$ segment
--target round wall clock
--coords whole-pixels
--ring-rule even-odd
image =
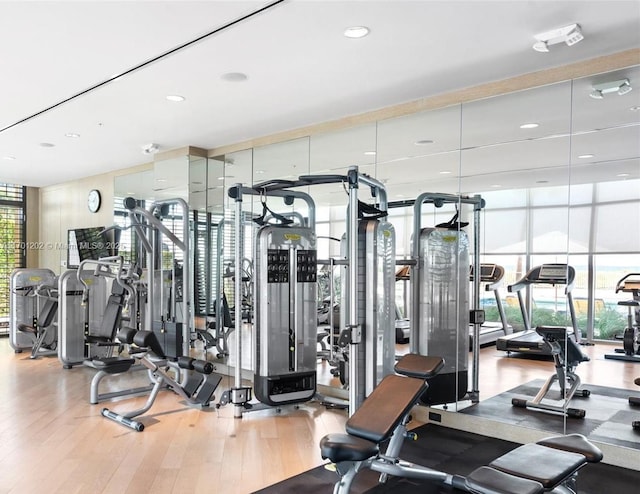
[[[101,203],[101,195],[98,189],[92,189],[88,195],[87,203],[89,211],[93,213],[97,212],[99,210]]]

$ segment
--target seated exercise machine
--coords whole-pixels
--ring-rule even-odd
[[[621,338],[617,336],[615,338],[623,340],[623,349],[616,349],[614,354],[605,354],[605,359],[610,359],[636,362],[640,362],[640,273],[629,273],[619,280],[616,284],[616,293],[621,292],[627,292],[632,294],[632,300],[618,301],[618,305],[627,307],[628,312],[627,317],[627,325]]]
[[[366,468],[381,473],[380,483],[384,483],[389,475],[434,481],[454,487],[462,491],[483,494],[535,494],[546,492],[561,494],[577,493],[576,482],[578,472],[586,463],[598,463],[603,456],[601,451],[580,434],[552,437],[521,446],[492,461],[489,465],[476,468],[468,476],[454,475],[403,461],[398,457],[404,438],[416,436],[407,431],[411,410],[428,387],[428,380],[437,374],[444,365],[442,358],[407,354],[395,366],[396,375],[388,375],[346,423],[346,434],[328,434],[320,441],[321,457],[335,463],[340,479],[334,486],[334,494],[347,494],[358,472]],[[379,448],[387,441],[388,445],[384,453]]]
[[[566,264],[550,263],[535,267],[528,271],[525,276],[507,288],[509,292],[516,293],[524,325],[524,331],[519,331],[512,334],[499,337],[496,341],[496,349],[508,352],[518,352],[524,354],[543,355],[552,356],[551,347],[544,342],[541,335],[533,328],[526,306],[523,291],[534,285],[565,285],[566,302],[571,322],[571,327],[568,334],[579,344],[581,340],[581,333],[578,327],[572,293],[575,277],[575,268]]]
[[[206,353],[209,348],[214,348],[217,350],[216,357],[219,359],[229,356],[228,341],[229,336],[235,329],[225,292],[223,292],[222,297],[214,301],[214,314],[207,316],[206,327],[203,329],[196,328],[196,338],[203,342],[203,351]]]
[[[151,409],[159,392],[167,387],[184,399],[189,405],[209,406],[210,401],[214,399],[213,394],[221,380],[221,376],[213,373],[213,363],[188,357],[178,357],[175,361],[179,369],[191,371],[184,384],[180,383],[169,374],[169,361],[154,331],[137,330],[126,328],[118,333],[118,340],[135,346],[131,353],[134,358],[125,358],[105,359],[97,362],[96,368],[101,368],[107,373],[119,373],[128,371],[131,367],[137,361],[150,371],[155,383],[145,405],[141,408],[120,414],[103,407],[101,412],[103,416],[139,432],[144,431],[144,424],[134,419]]]
[[[9,279],[10,295],[9,342],[15,353],[21,353],[25,350],[31,350],[31,357],[35,358],[40,355],[52,355],[57,352],[58,336],[56,328],[58,303],[56,290],[57,276],[51,270],[38,268],[34,269],[19,268],[13,270]]]
[[[58,292],[57,287],[46,285],[39,285],[34,290],[35,297],[38,299],[40,308],[37,316],[31,325],[24,323],[19,323],[17,329],[21,332],[30,336],[33,340],[30,358],[34,359],[40,356],[46,356],[57,355],[57,327],[56,318],[58,307]]]
[[[539,326],[536,331],[550,348],[551,353],[554,359],[555,373],[550,376],[541,388],[532,401],[519,398],[512,398],[512,406],[559,413],[574,418],[585,418],[585,410],[566,407],[574,395],[587,398],[590,394],[590,390],[578,390],[581,380],[574,370],[579,363],[589,361],[589,357],[583,353],[579,346],[568,336],[566,327],[544,326]],[[560,398],[564,400],[564,406],[548,404],[541,402],[547,395],[556,380],[560,390]]]

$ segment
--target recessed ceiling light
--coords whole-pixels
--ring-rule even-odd
[[[632,106],[631,108],[630,106],[630,111],[638,111],[640,110],[640,106]]]
[[[167,179],[159,178],[155,180],[158,182],[167,182]]]
[[[263,170],[257,170],[256,169],[255,174],[263,174],[266,172]]]
[[[169,101],[176,102],[180,102],[185,101],[185,97],[175,94],[170,94],[172,95],[167,95],[166,98]]]
[[[540,125],[537,123],[527,123],[520,125],[520,128],[523,129],[531,129],[536,128]]]
[[[55,147],[55,144],[46,142],[43,142],[39,144],[40,147],[49,148]]]
[[[237,72],[230,72],[221,75],[221,79],[222,79],[229,82],[241,82],[247,80],[247,75],[243,73]]]
[[[217,179],[221,181],[225,179],[225,177],[223,176],[219,176]]]
[[[65,137],[72,138],[79,138],[80,136],[79,134],[75,133],[67,133],[66,132]]]
[[[494,188],[498,188],[503,187],[499,184],[492,184],[491,187]]]
[[[434,141],[432,140],[427,139],[423,139],[414,142],[415,145],[426,145],[433,144]]]
[[[374,156],[377,154],[376,151],[367,151],[363,153],[365,154],[363,155]]]
[[[16,160],[16,157],[14,156],[4,156],[3,159],[6,160]]]
[[[616,176],[621,177],[627,177],[631,175],[628,173],[619,173],[621,174],[617,174]]]
[[[579,157],[577,158],[581,159],[587,159],[592,158],[596,155],[590,154],[585,154],[577,156]]]
[[[439,173],[444,175],[446,174],[450,174],[453,172],[449,171],[440,171]]]
[[[362,26],[353,26],[345,29],[344,36],[350,38],[360,38],[364,37],[368,35],[370,31],[368,27]]]

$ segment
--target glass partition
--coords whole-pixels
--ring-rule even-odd
[[[501,326],[504,331],[519,333],[539,325],[573,326],[574,314],[579,338],[587,342],[600,338],[614,338],[626,326],[626,310],[617,303],[631,295],[615,291],[616,283],[630,270],[640,271],[640,229],[630,226],[640,224],[640,92],[607,95],[602,99],[591,98],[592,86],[608,80],[640,80],[640,68],[632,68],[397,117],[235,153],[220,158],[226,163],[226,183],[254,183],[272,179],[293,179],[303,174],[342,174],[353,165],[385,184],[390,202],[410,201],[425,191],[462,196],[480,195],[484,201],[476,233],[472,212],[456,202],[423,211],[422,225],[434,227],[451,221],[457,210],[460,221],[471,223],[463,229],[471,239],[477,233],[481,263],[501,267],[501,282],[495,285],[481,284],[480,303],[490,322]],[[339,240],[346,227],[345,191],[339,187],[321,186],[309,189],[317,204],[319,258],[340,256]],[[414,225],[411,208],[398,207],[388,214],[396,234],[396,258],[410,261]],[[397,318],[410,319],[412,295],[401,277],[396,284]],[[525,383],[509,378],[500,383],[489,383],[486,395],[480,385],[480,401]],[[518,359],[506,359],[512,353],[496,349],[491,356],[504,371],[518,366]],[[519,295],[513,287],[535,268],[545,266],[539,283],[528,283]],[[243,203],[243,214],[248,220],[262,211],[259,197]],[[343,387],[333,374],[326,373],[328,383]],[[230,252],[225,243],[225,263],[229,272]],[[553,372],[553,366],[545,363],[543,377]],[[243,253],[249,260],[253,254],[245,243]],[[563,430],[571,430],[571,421],[562,420]],[[244,238],[253,234],[247,220]],[[406,341],[398,345],[399,352],[407,351]],[[472,302],[474,284],[466,296]],[[473,255],[476,245],[471,241],[469,253]],[[571,300],[566,297],[570,277]],[[469,405],[461,402],[460,411]]]

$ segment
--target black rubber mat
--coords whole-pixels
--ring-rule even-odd
[[[580,433],[592,440],[629,448],[640,450],[640,431],[632,429],[631,422],[640,419],[640,408],[629,405],[628,396],[640,396],[640,393],[627,390],[585,384],[579,389],[588,389],[591,393],[589,397],[573,397],[570,407],[585,409],[586,415],[584,419],[566,418],[566,433]],[[477,416],[524,427],[556,433],[563,433],[565,420],[562,416],[511,406],[511,398],[532,399],[543,384],[544,380],[536,380],[528,383],[464,409],[460,413]],[[560,404],[558,387],[556,383],[549,394],[551,400],[545,401],[555,405]]]
[[[479,466],[488,464],[494,459],[518,446],[519,444],[429,424],[417,429],[418,441],[406,441],[401,454],[402,459],[452,474],[466,475]],[[640,472],[634,471],[600,463],[595,465],[589,464],[581,470],[578,479],[579,494],[630,493],[637,492],[637,487],[640,482]],[[369,470],[363,470],[357,476],[351,490],[352,493],[367,493],[432,494],[455,493],[460,491],[432,482],[410,479],[392,478],[385,484],[378,484],[378,474]],[[263,494],[331,493],[334,485],[338,478],[337,474],[321,466],[258,491]]]

